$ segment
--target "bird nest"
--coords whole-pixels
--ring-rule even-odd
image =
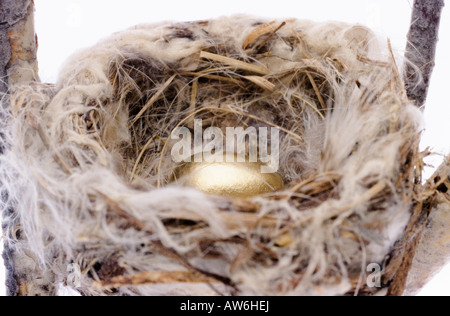
[[[416,193],[421,185],[422,155],[418,150],[421,114],[408,100],[391,48],[378,41],[371,31],[361,26],[291,20],[271,22],[244,16],[209,21],[141,26],[120,33],[72,57],[65,66],[56,85],[35,84],[16,88],[11,98],[10,122],[6,132],[8,150],[2,160],[3,185],[9,192],[5,207],[14,207],[20,220],[20,228],[8,235],[9,245],[25,251],[30,260],[22,263],[36,272],[27,276],[37,286],[27,291],[38,294],[45,289],[69,288],[83,295],[223,294],[252,295],[376,294],[390,283],[387,267],[400,252],[413,215],[412,208],[421,200]],[[192,130],[194,119],[201,119],[204,127],[277,127],[280,133],[279,173],[285,184],[280,190],[252,197],[236,198],[209,194],[182,185],[175,180],[179,166],[171,157],[173,131],[181,126]],[[380,265],[382,276],[380,284],[368,284],[366,280],[370,264]]]

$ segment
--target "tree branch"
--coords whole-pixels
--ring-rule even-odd
[[[426,226],[414,255],[411,267],[407,279],[406,290],[403,295],[411,296],[415,295],[440,271],[447,265],[450,259],[450,159],[449,155],[428,183],[430,191],[435,193],[429,201],[432,201],[430,218],[427,221]]]
[[[444,0],[415,0],[413,9],[412,18],[405,55],[406,59],[405,72],[405,80],[408,97],[415,102],[418,107],[424,106],[426,101],[431,77],[435,64],[435,58],[441,14],[444,6]]]
[[[0,103],[2,107],[8,107],[8,91],[12,85],[38,80],[37,75],[37,62],[36,58],[37,44],[34,29],[34,4],[33,0],[0,0]],[[15,215],[13,210],[9,208],[2,215],[2,228],[7,237],[4,243],[4,252],[2,255],[5,261],[7,294],[10,296],[23,295],[29,294],[30,288],[27,286],[33,274],[29,273],[26,267],[30,260],[25,253],[16,251],[10,241],[15,239],[19,240],[24,237],[19,235],[20,230],[14,228],[20,226],[19,221]],[[3,137],[2,133],[5,123],[5,119],[0,117],[0,137]],[[1,197],[4,201],[8,199],[7,192],[1,192]],[[0,154],[2,154],[4,148],[0,148]]]

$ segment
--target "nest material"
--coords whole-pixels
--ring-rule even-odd
[[[366,27],[332,23],[319,24],[295,20],[271,22],[243,16],[210,21],[142,26],[119,33],[97,45],[74,56],[64,68],[56,86],[40,84],[17,87],[11,98],[12,113],[7,135],[9,148],[1,163],[3,186],[9,193],[5,208],[13,207],[19,216],[21,228],[8,236],[9,245],[18,249],[25,247],[30,260],[22,263],[35,270],[42,286],[53,289],[62,284],[84,295],[209,294],[286,295],[343,294],[363,291],[374,294],[381,289],[366,287],[366,267],[371,263],[386,265],[397,241],[402,239],[414,205],[420,200],[417,194],[421,181],[422,155],[418,151],[421,114],[407,99],[393,54]],[[282,191],[247,199],[231,199],[207,195],[171,182],[176,165],[170,157],[170,135],[176,126],[190,127],[194,119],[203,119],[204,126],[278,126],[281,131],[280,172],[287,184]],[[27,291],[40,294],[43,288],[35,287]]]

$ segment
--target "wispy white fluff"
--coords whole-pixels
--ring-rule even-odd
[[[239,16],[210,21],[208,25],[191,23],[141,26],[119,33],[72,57],[65,66],[55,87],[38,84],[16,88],[11,97],[11,112],[3,110],[9,121],[4,142],[8,150],[0,159],[1,188],[9,193],[3,208],[13,207],[18,215],[32,256],[41,269],[51,270],[56,276],[52,282],[65,282],[68,278],[67,265],[77,263],[82,271],[81,285],[76,291],[86,294],[108,294],[92,285],[101,278],[95,267],[113,258],[126,274],[166,269],[183,270],[184,266],[159,252],[151,244],[156,241],[173,250],[197,267],[230,278],[242,294],[344,294],[351,289],[350,279],[355,277],[355,268],[371,262],[382,263],[394,243],[401,238],[409,215],[412,188],[397,182],[405,174],[406,153],[416,153],[421,114],[405,98],[394,64],[385,46],[367,28],[336,23],[319,24],[306,21],[290,20],[273,38],[271,53],[280,58],[261,58],[256,62],[264,65],[274,74],[295,68],[300,75],[307,71],[325,77],[330,87],[326,97],[327,108],[325,121],[302,100],[303,109],[283,108],[279,103],[272,106],[288,121],[298,120],[304,144],[299,144],[288,137],[283,138],[281,164],[286,177],[293,182],[285,189],[290,199],[274,199],[270,196],[253,199],[259,208],[253,216],[262,219],[266,216],[278,219],[279,224],[269,229],[256,221],[252,229],[244,222],[233,222],[232,202],[174,185],[158,189],[142,176],[131,184],[122,147],[133,139],[128,126],[128,111],[116,103],[109,71],[116,61],[122,57],[156,61],[165,68],[174,65],[184,71],[195,71],[199,64],[198,52],[210,47],[226,47],[236,57],[251,62],[242,48],[243,42],[262,19]],[[116,294],[152,294],[197,293],[192,286],[159,286],[121,287]],[[308,186],[314,186],[322,177],[335,182],[327,197],[309,195]],[[196,229],[185,233],[169,230],[166,221],[170,219],[186,220],[200,223]],[[119,208],[145,224],[145,230],[135,229],[111,210],[111,201]],[[87,133],[83,126],[86,114],[95,110],[102,122],[97,133]],[[288,224],[291,243],[283,247],[275,246],[276,233]],[[266,256],[270,251],[277,255],[277,260],[252,257],[239,266],[235,259],[251,251]],[[201,243],[216,240],[215,250],[223,253],[219,259],[209,258]],[[171,38],[175,27],[191,30],[194,38]],[[304,46],[289,47],[288,39],[300,35]],[[293,93],[304,94],[297,88],[285,89],[282,99],[290,100]],[[296,192],[289,189],[308,179],[314,179]],[[247,240],[247,250],[242,243],[225,242],[237,237]],[[10,245],[23,246],[23,242],[8,236]],[[305,100],[320,108],[320,103],[305,94]],[[372,209],[376,199],[383,199],[381,209]],[[73,294],[72,290],[60,286],[59,294]],[[174,111],[175,105],[169,104],[166,111]],[[257,109],[248,109],[263,116]],[[311,56],[305,56],[305,46]]]

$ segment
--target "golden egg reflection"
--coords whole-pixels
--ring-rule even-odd
[[[194,162],[183,165],[178,173],[178,183],[201,191],[210,194],[235,198],[246,198],[277,191],[283,187],[283,179],[278,173],[262,173],[261,168],[263,164],[259,162],[226,162],[231,155],[224,154],[224,162],[217,162],[209,163],[205,162],[197,163]],[[234,154],[231,160],[236,161]]]

